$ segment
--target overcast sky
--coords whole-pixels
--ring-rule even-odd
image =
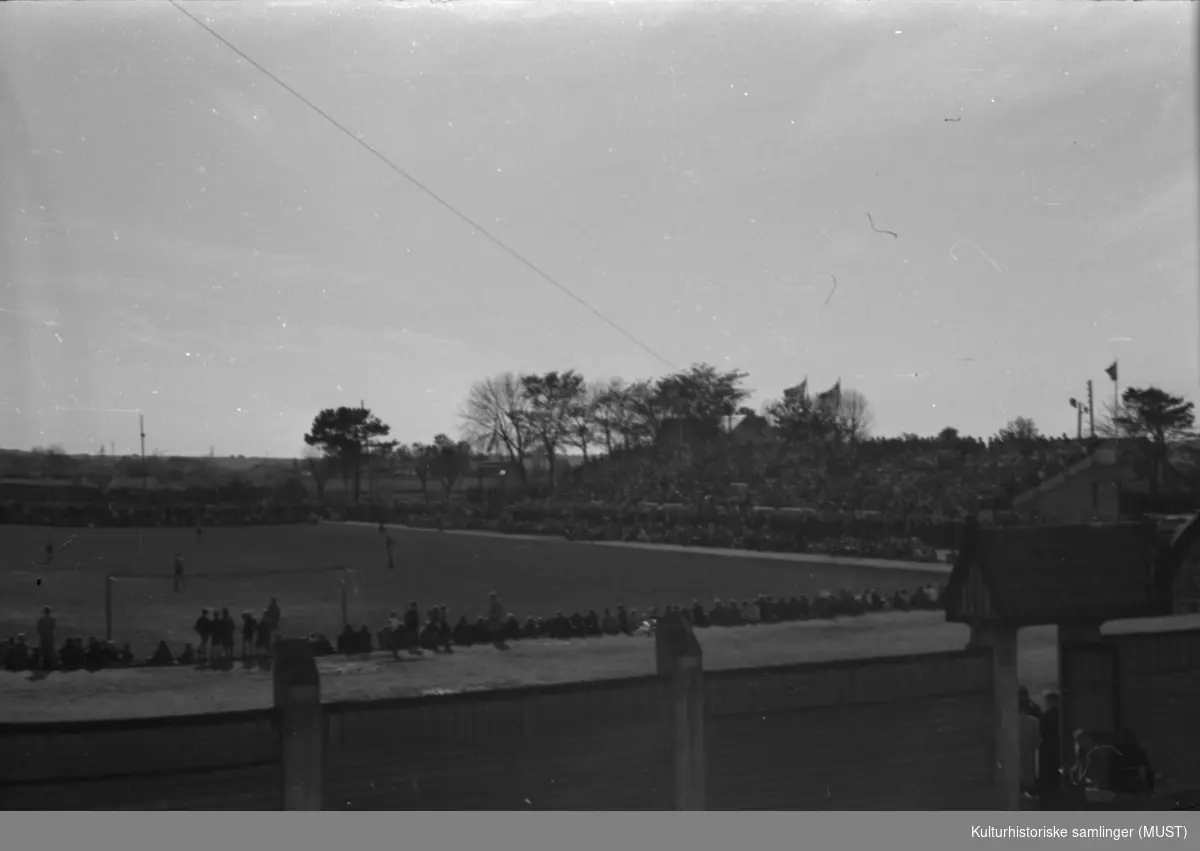
[[[1192,396],[1198,385],[1197,188],[1194,76],[1195,4],[683,3],[461,3],[186,3],[187,9],[419,181],[678,368],[699,360],[747,370],[756,405],[806,376],[817,390],[840,378],[873,403],[877,434],[934,433],[947,425],[985,436],[1022,414],[1050,433],[1075,432],[1069,401],[1094,378],[1098,407],[1114,390],[1103,369],[1119,356],[1122,386],[1152,383]],[[148,450],[189,454],[295,455],[317,409],[366,401],[405,442],[457,431],[456,412],[472,380],[505,370],[578,369],[588,376],[657,376],[669,368],[463,223],[168,3],[0,3],[0,446],[62,444],[70,451],[137,449],[137,411],[145,412]]]

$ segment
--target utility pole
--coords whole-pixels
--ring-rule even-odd
[[[144,492],[148,492],[148,487],[147,472],[145,458],[145,442],[144,421],[143,415],[139,414],[139,421],[141,448],[141,456],[143,476],[143,488]]]
[[[1082,441],[1082,418],[1085,406],[1080,403],[1074,397],[1069,400],[1070,405],[1077,411],[1077,440]]]
[[[1090,379],[1087,383],[1088,395],[1088,410],[1090,421],[1090,435],[1093,439],[1095,435],[1094,410],[1093,397],[1093,383]]]

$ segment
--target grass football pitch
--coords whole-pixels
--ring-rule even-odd
[[[103,635],[105,577],[112,573],[157,572],[159,578],[119,583],[114,600],[115,639],[133,644],[141,657],[162,637],[179,650],[200,608],[213,605],[258,611],[275,595],[283,610],[285,634],[335,633],[340,623],[340,584],[336,574],[263,575],[261,571],[341,565],[353,569],[348,600],[351,622],[379,628],[390,610],[413,600],[444,604],[471,617],[483,611],[487,591],[498,590],[509,609],[521,616],[608,607],[620,601],[644,611],[651,605],[769,594],[809,593],[841,587],[893,590],[945,579],[945,569],[886,568],[649,547],[596,546],[555,540],[390,529],[396,544],[396,569],[388,571],[383,542],[375,528],[331,524],[319,526],[208,529],[199,545],[191,529],[54,529],[54,562],[42,565],[47,529],[0,527],[0,636],[31,632],[41,605],[55,608],[60,635]],[[320,658],[324,700],[355,700],[643,675],[654,672],[653,643],[639,636],[568,641],[521,641],[505,654],[484,646],[459,649],[453,656]],[[270,673],[238,667],[231,671],[143,668],[37,675],[0,672],[0,721],[86,720],[261,708],[271,705]],[[891,612],[855,618],[697,631],[710,670],[955,650],[966,645],[967,628],[946,622],[941,612]],[[1055,629],[1024,629],[1020,635],[1020,679],[1036,693],[1056,686]],[[232,578],[192,579],[183,593],[172,593],[170,575],[174,552],[183,553],[188,573],[231,572]],[[1110,624],[1105,632],[1198,626],[1200,616]]]
[[[144,573],[153,577],[116,581],[113,594],[113,640],[130,643],[140,658],[165,638],[176,651],[193,639],[192,626],[203,607],[224,607],[237,617],[244,609],[259,614],[274,596],[283,610],[283,634],[295,637],[318,631],[333,639],[341,627],[341,579],[338,573],[264,574],[268,571],[301,570],[338,566],[350,568],[347,600],[350,623],[378,631],[392,610],[403,610],[409,602],[448,605],[452,618],[485,614],[488,591],[495,590],[518,618],[597,610],[623,603],[644,612],[648,607],[770,594],[814,593],[839,588],[893,590],[946,579],[943,573],[891,568],[882,569],[650,548],[598,546],[552,539],[534,540],[501,536],[440,533],[390,528],[395,544],[395,568],[389,571],[383,537],[372,527],[321,523],[317,526],[208,528],[198,544],[193,529],[52,529],[0,526],[0,637],[24,631],[30,637],[42,606],[51,606],[58,621],[59,640],[69,635],[105,637],[105,579],[113,574]],[[173,592],[171,574],[176,551],[185,559],[185,590]],[[53,561],[45,565],[44,547],[48,533],[56,544]]]

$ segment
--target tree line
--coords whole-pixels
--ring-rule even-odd
[[[459,413],[462,439],[455,441],[441,433],[430,443],[403,444],[390,438],[391,428],[365,407],[321,410],[305,437],[307,463],[320,491],[331,476],[338,474],[357,500],[361,492],[363,465],[369,457],[386,471],[403,466],[413,469],[425,489],[430,481],[440,482],[447,492],[470,471],[472,462],[498,456],[504,457],[524,485],[532,457],[546,459],[550,487],[554,488],[557,460],[567,452],[578,451],[586,463],[595,453],[660,447],[675,433],[682,441],[697,436],[714,437],[737,416],[749,417],[773,428],[785,441],[830,440],[860,440],[868,437],[872,416],[864,395],[839,383],[824,393],[811,393],[805,380],[755,412],[743,404],[752,392],[745,385],[746,373],[701,363],[658,378],[627,382],[617,377],[590,381],[575,370],[522,374],[508,372],[478,381],[470,389]]]
[[[618,377],[590,380],[574,369],[522,374],[509,371],[473,383],[459,411],[461,440],[440,433],[431,442],[405,444],[390,438],[391,428],[365,407],[321,410],[305,437],[307,464],[320,492],[331,477],[339,476],[357,501],[361,493],[364,464],[387,474],[410,468],[418,477],[427,496],[430,483],[440,483],[447,494],[482,460],[503,456],[524,485],[532,457],[546,460],[550,487],[554,487],[558,458],[569,452],[580,452],[585,463],[595,455],[642,449],[657,451],[674,440],[715,439],[740,416],[752,427],[760,426],[782,445],[810,443],[854,443],[871,439],[872,408],[862,393],[838,383],[824,392],[811,392],[806,379],[754,410],[744,404],[752,392],[745,384],[747,374],[737,369],[722,370],[708,363],[700,363],[657,378],[627,382]],[[1099,431],[1105,436],[1143,437],[1160,450],[1154,460],[1164,460],[1167,443],[1191,435],[1194,424],[1193,404],[1154,387],[1125,389],[1119,410],[1111,411]],[[1002,428],[991,440],[1018,444],[1045,440],[1032,420],[1019,416]],[[953,427],[944,428],[935,441],[957,443],[963,439]]]

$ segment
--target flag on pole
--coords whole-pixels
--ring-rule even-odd
[[[1114,361],[1112,365],[1105,370],[1110,379],[1115,382],[1118,380],[1118,362]]]
[[[841,405],[842,395],[840,377],[836,384],[829,390],[818,395],[818,405],[825,410],[837,411]]]

